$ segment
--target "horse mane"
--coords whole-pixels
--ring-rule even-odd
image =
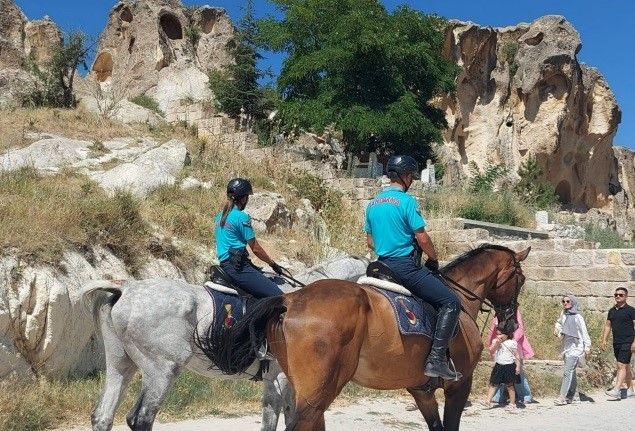
[[[449,263],[444,266],[440,271],[445,272],[452,270],[457,266],[474,257],[482,252],[489,250],[499,250],[514,254],[514,251],[507,247],[495,244],[485,243],[477,247],[464,253]]]

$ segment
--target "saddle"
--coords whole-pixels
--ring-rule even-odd
[[[415,296],[401,284],[401,280],[387,265],[380,261],[370,262],[367,268],[366,275],[356,282],[372,287],[382,294],[388,300],[392,307],[394,312],[397,325],[401,334],[406,335],[422,335],[432,339],[434,332],[434,328],[436,323],[437,313],[433,306],[419,298]]]
[[[217,265],[212,265],[208,271],[208,276],[210,280],[203,285],[205,289],[211,297],[214,303],[214,318],[213,325],[222,325],[226,329],[231,328],[238,320],[244,316],[247,311],[257,300],[249,293],[232,283],[231,279],[221,267]],[[267,353],[267,345],[261,347],[257,353],[260,364],[258,371],[251,379],[256,381],[262,380],[262,374],[268,370],[270,358]]]

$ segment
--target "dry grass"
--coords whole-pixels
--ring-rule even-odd
[[[0,174],[0,248],[15,248],[21,256],[42,262],[57,263],[68,248],[100,243],[112,249],[133,268],[145,249],[149,231],[139,213],[139,202],[127,193],[118,193],[113,197],[109,197],[94,183],[83,176],[68,172],[53,176],[42,177],[29,167],[15,171]]]
[[[73,139],[101,142],[122,137],[139,137],[150,136],[161,142],[174,138],[178,138],[186,142],[189,150],[194,154],[198,151],[199,141],[193,136],[193,131],[182,125],[171,126],[166,124],[157,126],[146,124],[126,124],[101,117],[82,108],[72,109],[26,108],[0,110],[0,154],[10,148],[28,146],[32,141],[26,138],[28,133],[50,133]]]

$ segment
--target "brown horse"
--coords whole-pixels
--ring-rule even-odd
[[[502,326],[515,317],[519,291],[525,279],[519,264],[527,257],[530,249],[517,253],[502,246],[484,245],[463,255],[445,267],[442,273],[460,297],[463,309],[460,317],[458,334],[449,345],[450,353],[456,367],[464,376],[458,381],[442,381],[424,376],[424,364],[432,343],[427,337],[400,334],[396,324],[394,312],[386,298],[372,287],[339,280],[324,280],[313,283],[298,291],[278,297],[264,299],[230,330],[216,331],[212,329],[203,336],[196,335],[197,343],[211,360],[223,371],[230,374],[243,372],[256,358],[255,350],[266,342],[295,389],[296,417],[286,431],[325,430],[324,413],[348,381],[352,380],[365,387],[388,390],[406,388],[413,396],[430,429],[436,431],[458,431],[463,409],[471,389],[473,373],[483,348],[480,332],[475,320],[484,302],[493,307]],[[444,415],[441,421],[433,391],[441,386],[445,395]]]

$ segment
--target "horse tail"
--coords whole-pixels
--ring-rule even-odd
[[[97,333],[103,337],[107,334],[112,333],[112,319],[111,314],[112,308],[122,295],[122,288],[110,280],[97,280],[89,283],[81,290],[81,299],[84,306],[91,311]]]
[[[194,338],[194,343],[216,367],[224,373],[230,375],[244,373],[257,360],[259,350],[265,343],[268,324],[273,319],[278,319],[286,310],[283,295],[261,299],[235,324],[230,328],[225,328],[223,324],[211,324],[204,334],[200,334],[196,330]]]

